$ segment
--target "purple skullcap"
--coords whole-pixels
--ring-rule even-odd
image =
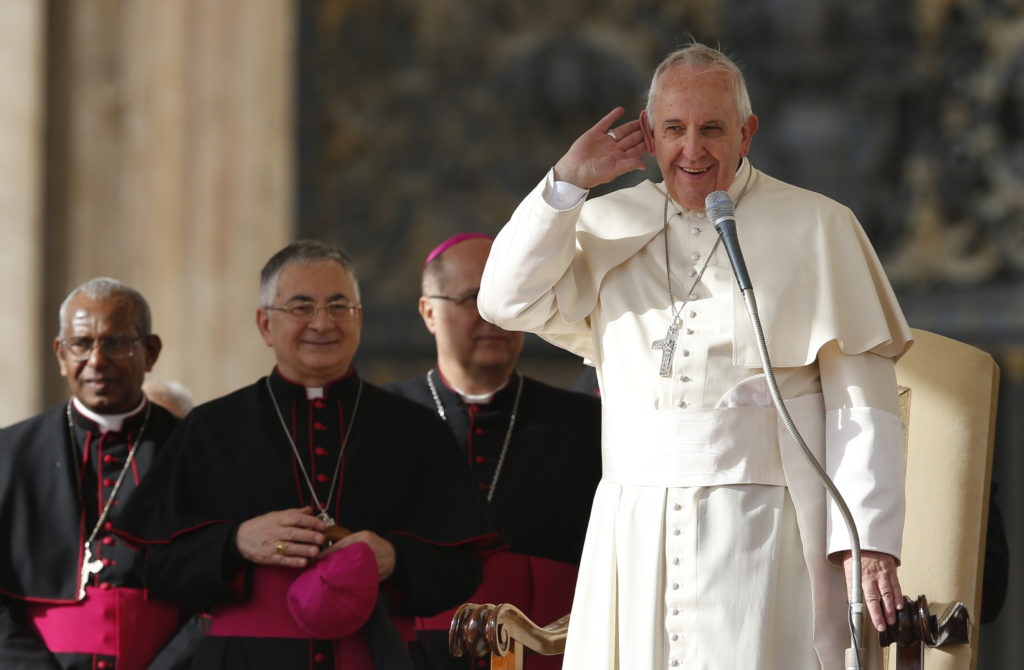
[[[428,265],[438,256],[448,249],[466,240],[478,238],[492,240],[496,239],[491,235],[480,233],[461,233],[447,239],[432,250],[428,255],[424,264],[424,268]]]
[[[358,542],[328,554],[301,573],[289,587],[286,600],[288,609],[297,626],[311,637],[319,639],[333,639],[354,634],[365,624],[373,610],[378,596],[379,580],[376,560],[372,551],[366,543]]]

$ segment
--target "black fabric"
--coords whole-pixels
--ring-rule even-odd
[[[308,401],[303,387],[271,374],[270,385],[321,502],[328,502],[335,468],[345,433],[350,431],[338,483],[329,511],[338,524],[352,531],[370,530],[392,541],[397,556],[394,574],[385,582],[395,614],[430,615],[454,606],[472,593],[481,578],[478,550],[498,541],[486,506],[475,490],[450,434],[434,414],[365,382],[354,419],[353,412],[360,380],[354,373],[325,387],[324,399]],[[144,574],[150,592],[193,609],[247,599],[252,565],[241,559],[234,541],[239,523],[269,512],[312,504],[308,488],[274,407],[265,378],[248,387],[198,407],[190,413],[153,469],[160,475],[147,480],[115,527],[120,534],[146,544]],[[304,667],[318,654],[331,661],[330,643],[302,640],[210,637],[203,641],[193,667],[226,668]]]
[[[600,402],[591,396],[555,388],[530,378],[523,378],[522,396],[508,450],[490,504],[492,513],[512,551],[578,565],[595,490],[601,476],[600,426]],[[458,394],[448,387],[434,369],[433,380],[446,414],[446,420],[457,440],[464,458],[476,477],[481,492],[486,496],[490,488],[508,427],[519,378],[518,374],[486,405],[464,403]],[[436,405],[424,375],[417,376],[385,387],[436,412]]]
[[[74,410],[75,446],[70,441],[67,425],[66,402],[0,431],[0,523],[6,540],[0,544],[0,668],[90,668],[101,659],[113,665],[115,658],[82,654],[51,654],[27,621],[25,602],[72,603],[77,600],[82,548],[120,472],[145,418],[145,410],[126,420],[120,433],[102,433],[94,423]],[[158,405],[149,404],[149,416],[131,466],[123,479],[106,521],[115,522],[179,421]],[[89,586],[141,587],[142,577],[134,568],[135,549],[110,532],[109,526],[100,529],[92,547],[93,556],[106,562],[101,573],[90,577]],[[182,656],[187,658],[188,650],[182,647]]]

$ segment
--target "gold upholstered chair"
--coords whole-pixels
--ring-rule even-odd
[[[886,670],[910,670],[927,666],[928,670],[974,670],[976,659],[981,592],[999,370],[991,356],[969,345],[925,331],[914,330],[915,343],[896,366],[901,411],[906,427],[907,471],[907,509],[900,580],[905,596],[905,609],[898,623],[880,636]],[[450,626],[450,652],[454,655],[491,656],[491,670],[522,670],[526,653],[559,654],[563,652],[569,616],[543,627],[537,626],[512,605],[466,604],[458,609]],[[865,635],[874,630],[866,623]]]
[[[925,667],[929,670],[974,670],[976,662],[999,371],[991,355],[963,343],[922,330],[914,330],[915,343],[896,366],[902,412],[906,426],[907,460],[907,507],[900,578],[905,597],[905,609],[899,625],[882,636],[882,644],[895,643],[887,649],[886,669],[897,670]],[[927,601],[914,596],[926,593]]]

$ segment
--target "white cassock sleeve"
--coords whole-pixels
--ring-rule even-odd
[[[878,551],[900,558],[905,510],[905,456],[903,424],[899,414],[894,360],[872,353],[845,355],[834,339],[819,350],[818,361],[825,407],[826,470],[845,499],[857,526],[862,549]],[[850,537],[837,506],[830,499],[827,520],[827,552],[831,560],[836,561],[835,553],[851,549]]]

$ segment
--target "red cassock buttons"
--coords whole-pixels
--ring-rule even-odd
[[[325,474],[321,473],[316,476],[317,481],[321,483],[325,483],[329,481],[329,477]]]
[[[322,431],[326,429],[326,426],[322,423],[318,421],[314,423],[314,428],[315,430]]]
[[[115,481],[114,479],[108,478],[104,478],[102,481],[103,486],[106,487],[110,487],[114,485]]]
[[[324,402],[323,401],[318,399],[314,401],[314,407],[317,409],[322,409],[326,406]]]
[[[102,459],[103,463],[113,463],[117,461],[118,459],[114,456],[110,454],[105,454]]]
[[[322,653],[318,653],[314,655],[314,661],[318,663],[322,663],[322,662],[326,661],[326,655]]]
[[[326,449],[322,447],[316,447],[315,450],[315,454],[319,456],[323,456],[327,454],[328,453]]]
[[[102,670],[111,667],[111,665],[107,662],[103,660],[99,660],[96,665],[97,668]]]
[[[106,536],[102,538],[101,543],[108,546],[116,543],[116,541],[113,537],[109,536]]]

